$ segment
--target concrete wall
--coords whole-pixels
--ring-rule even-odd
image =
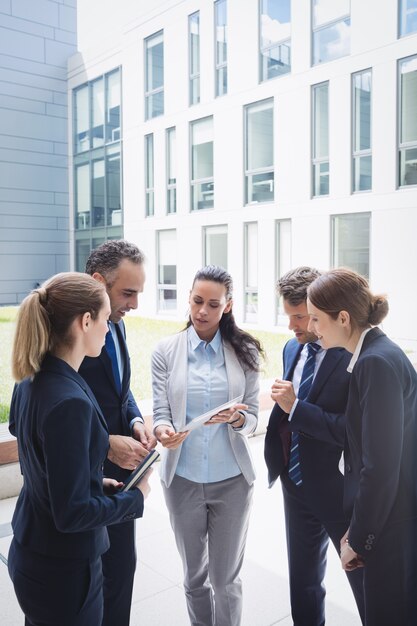
[[[69,269],[69,221],[67,124],[68,110],[66,76],[68,57],[76,52],[76,0],[0,0],[0,304],[14,304],[19,302],[35,284],[55,273]]]

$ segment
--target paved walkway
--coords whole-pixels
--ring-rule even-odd
[[[257,470],[254,503],[242,577],[244,585],[244,609],[242,626],[291,626],[292,622],[290,615],[283,511],[280,486],[276,484],[272,490],[268,490],[263,455],[263,434],[250,438],[251,450]],[[163,498],[157,471],[151,477],[152,491],[146,502],[144,518],[137,521],[137,536],[138,566],[135,582],[131,626],[188,626],[188,621],[182,587],[182,571]],[[351,592],[341,568],[335,551],[330,547],[327,579],[327,626],[360,626]],[[1,624],[5,626],[23,626],[23,617],[16,601],[5,563],[11,539],[10,521],[16,498],[0,499],[0,590]]]

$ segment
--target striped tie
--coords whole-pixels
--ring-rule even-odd
[[[115,383],[117,389],[120,394],[121,390],[121,383],[119,370],[116,349],[115,343],[110,328],[110,322],[108,322],[109,330],[105,338],[105,344],[106,350],[111,361],[112,369]]]
[[[297,396],[299,400],[306,400],[312,384],[314,374],[316,354],[320,348],[319,344],[313,343],[307,344],[308,355],[303,368],[300,384]],[[298,431],[293,431],[291,437],[291,443],[290,456],[288,466],[288,474],[292,481],[298,486],[302,484],[302,480],[299,453],[299,435]]]

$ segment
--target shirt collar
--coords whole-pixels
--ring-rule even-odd
[[[209,346],[212,348],[215,353],[217,353],[221,345],[221,334],[219,328],[212,340],[208,343],[200,338],[196,332],[192,324],[188,329],[188,336],[190,347],[194,352],[202,343],[204,347]]]
[[[372,330],[372,327],[366,329],[362,332],[351,359],[347,369],[348,372],[351,373],[360,355],[360,354],[363,344],[365,337],[370,330]]]

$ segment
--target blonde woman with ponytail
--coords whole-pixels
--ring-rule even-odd
[[[343,347],[353,355],[348,367],[351,377],[346,415],[345,467],[344,478],[344,504],[350,519],[349,529],[341,541],[341,560],[343,569],[350,571],[362,566],[364,571],[365,626],[415,626],[417,621],[417,374],[406,354],[377,327],[387,314],[389,305],[385,296],[372,294],[365,279],[353,271],[343,268],[331,270],[318,278],[308,287],[309,330],[318,335],[324,348]]]
[[[8,567],[19,603],[25,615],[25,626],[100,626],[103,610],[101,556],[108,548],[107,525],[140,517],[143,511],[143,502],[149,490],[146,479],[140,484],[140,488],[124,493],[117,491],[121,484],[110,478],[103,479],[102,466],[108,452],[109,438],[105,420],[91,391],[77,371],[85,356],[98,356],[104,343],[110,311],[109,299],[103,285],[87,274],[63,273],[55,276],[30,293],[21,304],[16,327],[12,359],[12,369],[16,384],[11,402],[10,431],[17,437],[20,463],[24,481],[12,520],[14,536],[9,552]]]

